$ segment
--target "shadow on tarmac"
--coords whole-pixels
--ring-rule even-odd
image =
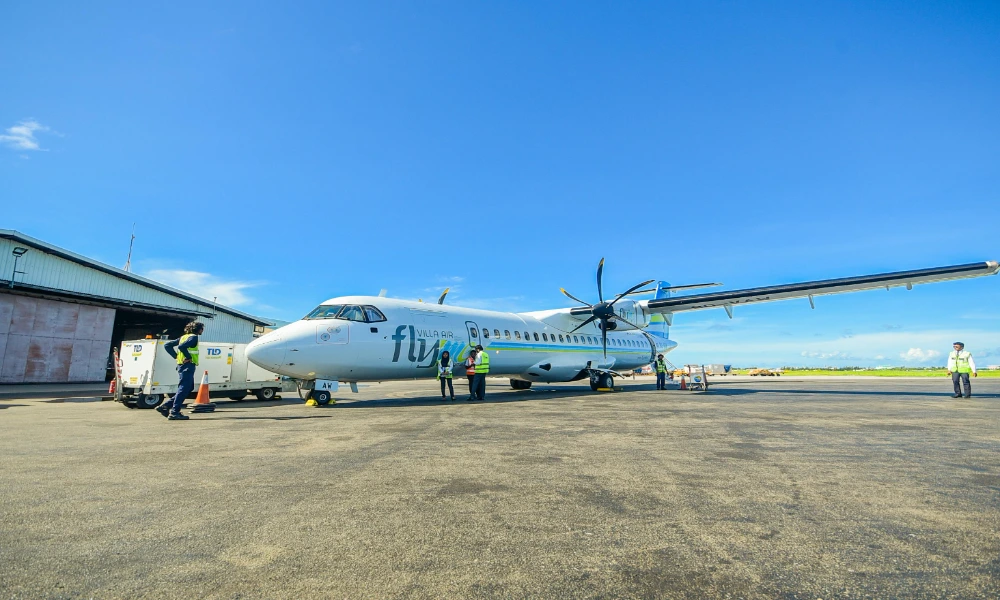
[[[0,403],[0,410],[9,408],[18,407],[23,407],[28,406],[30,405],[20,404],[4,404]]]
[[[833,396],[841,395],[848,396],[864,396],[935,397],[958,401],[960,398],[952,398],[948,391],[890,391],[868,390],[823,390],[783,389],[779,390],[771,389],[762,390],[756,389],[727,388],[723,390],[710,388],[709,395],[724,396],[738,396],[763,394],[780,396],[784,394]],[[974,394],[970,399],[1000,398],[1000,394]]]

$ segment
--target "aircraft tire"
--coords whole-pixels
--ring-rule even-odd
[[[331,397],[330,392],[326,391],[315,391],[312,393],[312,397],[319,405],[326,405],[330,403]]]
[[[600,376],[599,385],[602,388],[613,389],[614,385],[613,377],[609,374],[604,374]]]
[[[520,380],[510,379],[510,384],[512,389],[519,390],[523,390],[530,389],[532,382],[527,382]]]

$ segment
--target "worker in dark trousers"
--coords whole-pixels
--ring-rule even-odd
[[[165,343],[165,349],[171,356],[177,360],[177,369],[179,376],[179,382],[177,391],[171,403],[166,402],[156,409],[170,420],[186,420],[190,418],[180,412],[183,402],[194,389],[194,376],[199,363],[198,336],[204,332],[204,324],[200,322],[191,322],[186,325],[182,337]]]
[[[966,351],[964,343],[956,341],[953,345],[953,351],[949,353],[947,365],[947,370],[952,379],[954,392],[953,397],[958,398],[963,396],[962,386],[964,385],[964,398],[971,398],[971,389],[970,376],[977,377],[977,372],[975,363],[970,352]]]
[[[446,384],[450,394],[450,398],[453,402],[455,398],[453,383],[453,364],[452,364],[449,351],[444,350],[441,354],[437,367],[437,377],[440,381],[442,401],[447,399],[445,392]]]
[[[475,358],[477,353],[476,349],[472,349],[469,354],[465,362],[466,372],[470,394],[468,400],[471,401],[475,400]]]
[[[488,352],[484,350],[482,345],[476,345],[477,352],[475,360],[475,377],[474,386],[476,399],[480,401],[485,401],[485,380],[489,372],[489,356]]]
[[[656,375],[656,390],[666,390],[666,383],[665,385],[667,370],[663,354],[658,354],[655,363],[654,363]]]

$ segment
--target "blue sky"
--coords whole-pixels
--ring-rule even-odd
[[[594,270],[606,256],[605,289],[624,289],[646,278],[681,284],[715,280],[737,288],[1000,258],[997,219],[1000,214],[1000,5],[994,2],[758,3],[299,2],[285,7],[260,3],[50,3],[6,2],[0,9],[0,197],[2,225],[115,265],[124,264],[132,222],[137,226],[134,270],[263,316],[294,320],[328,297],[389,289],[390,296],[431,298],[450,284],[453,304],[521,311],[566,305],[559,286],[585,298],[595,297]],[[730,321],[723,310],[679,314],[670,335],[680,343],[674,361],[746,364],[941,364],[953,338],[963,338],[984,363],[1000,363],[1000,278],[984,279],[820,298],[814,312],[805,300],[743,307]]]

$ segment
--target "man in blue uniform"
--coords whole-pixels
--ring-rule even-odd
[[[165,343],[165,350],[177,360],[177,369],[179,376],[178,388],[172,402],[165,402],[156,409],[170,420],[186,420],[190,418],[180,412],[183,402],[194,389],[194,375],[199,364],[198,336],[204,332],[204,324],[200,322],[191,322],[186,325],[182,337]]]

